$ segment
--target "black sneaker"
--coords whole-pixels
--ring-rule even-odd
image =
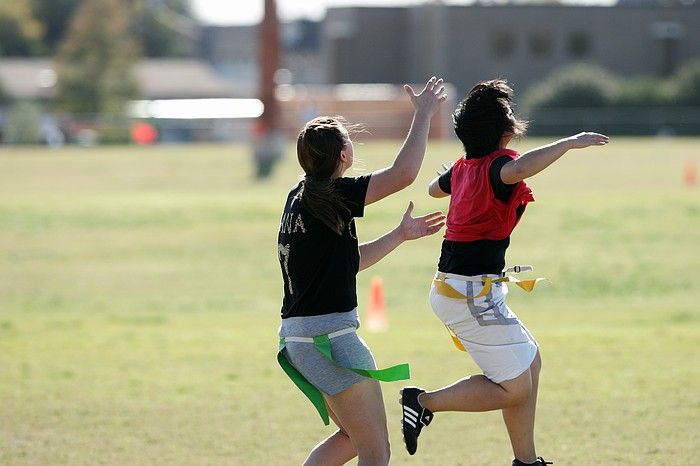
[[[533,463],[528,464],[526,463],[521,462],[520,460],[514,459],[512,463],[512,466],[543,466],[548,465],[554,463],[545,461],[542,457],[537,457],[537,460]]]
[[[416,454],[417,446],[417,439],[420,434],[422,428],[429,425],[433,417],[433,413],[422,406],[418,400],[418,396],[425,391],[417,387],[406,387],[400,391],[401,395],[402,415],[402,430],[404,442],[407,450],[410,455]]]

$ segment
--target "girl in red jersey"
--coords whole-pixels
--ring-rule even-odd
[[[535,452],[534,424],[539,375],[541,364],[537,341],[505,302],[507,280],[526,288],[525,284],[505,275],[505,253],[510,241],[510,234],[520,220],[527,204],[535,199],[524,180],[542,171],[569,150],[608,143],[608,137],[597,133],[580,133],[520,155],[506,147],[512,138],[524,134],[526,122],[516,119],[512,110],[512,90],[504,79],[481,82],[471,90],[453,114],[454,130],[464,147],[466,153],[429,184],[429,195],[438,198],[451,195],[446,228],[437,274],[430,292],[430,302],[435,313],[454,335],[456,346],[466,349],[484,374],[469,376],[441,389],[428,391],[415,387],[405,387],[401,393],[403,437],[409,454],[415,454],[420,430],[431,422],[434,412],[447,411],[475,412],[501,410],[514,454],[513,466],[548,464]]]

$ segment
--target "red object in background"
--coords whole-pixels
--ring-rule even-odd
[[[369,331],[376,332],[380,332],[386,330],[388,327],[388,322],[384,300],[383,281],[381,277],[375,275],[371,281],[369,297],[369,301],[367,309],[366,317],[363,322]]]
[[[251,131],[252,135],[256,138],[261,138],[267,135],[268,131],[268,127],[264,120],[260,119],[256,119],[253,123],[251,127]]]
[[[132,139],[136,144],[143,145],[149,145],[155,143],[157,139],[158,135],[157,129],[152,125],[148,123],[144,122],[139,122],[134,124],[131,131],[131,135]]]
[[[690,187],[691,186],[695,186],[697,182],[697,173],[696,166],[694,162],[687,162],[685,168],[684,173],[684,177],[685,185]]]

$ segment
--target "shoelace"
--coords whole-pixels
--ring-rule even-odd
[[[542,457],[538,457],[537,460],[543,465],[548,465],[553,464],[553,462],[549,462],[544,460]]]

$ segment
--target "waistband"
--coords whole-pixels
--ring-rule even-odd
[[[282,320],[279,329],[279,336],[307,337],[311,337],[328,334],[349,328],[354,329],[359,328],[359,316],[356,308],[349,311],[311,316],[290,317]]]
[[[284,338],[286,342],[314,343],[314,338],[310,337],[305,337],[285,336]],[[328,338],[331,339],[343,335],[356,332],[355,328],[349,327],[351,328],[347,328],[327,334]]]
[[[516,273],[529,272],[534,270],[532,266],[528,265],[517,265],[508,268],[499,274],[487,274],[468,276],[457,274],[437,271],[434,279],[443,280],[446,278],[455,279],[463,281],[482,282],[488,278],[495,279],[504,277],[509,273]]]

